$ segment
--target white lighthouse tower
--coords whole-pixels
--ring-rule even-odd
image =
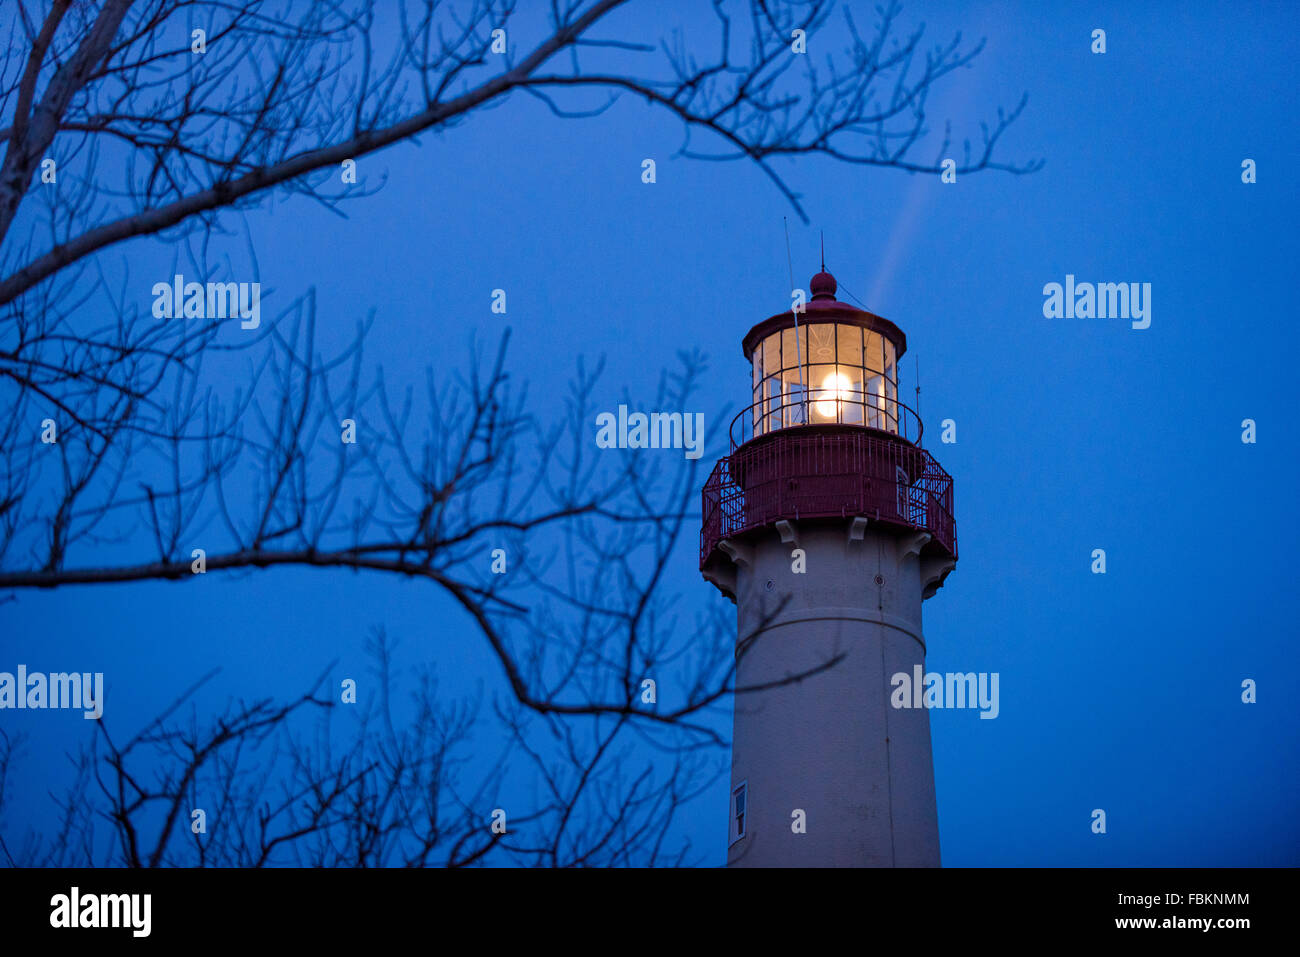
[[[729,826],[728,866],[939,866],[940,851],[928,710],[891,705],[891,676],[926,665],[921,603],[940,587],[957,558],[951,478],[921,445],[921,421],[898,397],[898,369],[907,341],[893,322],[835,300],[836,280],[824,270],[810,280],[811,299],[802,315],[788,311],[756,324],[743,339],[744,356],[752,365],[752,403],[732,424],[730,454],[716,465],[703,491],[701,573],[738,605],[737,669]]]

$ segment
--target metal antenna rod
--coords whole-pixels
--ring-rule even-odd
[[[797,308],[792,308],[794,316],[794,324],[796,351],[801,395],[804,408],[804,425],[808,420],[807,399],[807,392],[804,380],[804,373],[802,360]],[[783,216],[787,246],[787,256],[790,275],[790,284],[793,295],[793,281],[792,262],[788,229],[788,218]]]
[[[785,235],[787,247],[787,261],[788,265],[791,291],[793,289],[793,277],[791,251],[788,229],[788,221],[787,217],[783,216],[783,222],[785,230]]]
[[[918,427],[922,427],[921,421],[920,402],[920,398],[921,390],[919,378],[919,356],[914,354],[916,387],[915,385],[916,401],[916,415],[918,419]]]

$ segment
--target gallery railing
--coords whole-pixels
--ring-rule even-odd
[[[702,492],[701,562],[702,566],[721,540],[784,519],[863,517],[892,526],[928,531],[937,545],[956,558],[952,478],[927,451],[865,430],[852,432],[784,433],[772,441],[741,447],[717,463]]]

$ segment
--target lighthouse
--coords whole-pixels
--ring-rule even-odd
[[[728,866],[909,867],[941,865],[929,713],[891,694],[893,675],[926,673],[922,604],[940,588],[957,561],[952,479],[922,444],[922,421],[899,397],[898,370],[907,339],[894,322],[836,300],[837,282],[824,268],[811,281],[809,302],[755,324],[743,338],[743,353],[752,370],[751,401],[731,424],[729,454],[716,464],[702,492],[701,574],[737,607],[736,687],[728,828]]]

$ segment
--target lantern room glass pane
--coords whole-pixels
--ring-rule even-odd
[[[808,349],[803,361],[808,364],[834,363],[836,359],[836,350],[835,339],[836,325],[828,323],[816,323],[808,326]]]
[[[801,382],[801,370],[797,367],[792,367],[784,370],[780,376],[781,388],[781,400],[783,407],[780,411],[779,421],[781,426],[788,426],[805,424],[804,391]]]
[[[882,376],[878,374],[873,374],[868,376],[866,383],[864,400],[866,419],[866,424],[870,427],[880,429],[884,428],[885,398],[884,381]]]
[[[848,424],[865,425],[865,415],[863,377],[863,370],[860,364],[851,365],[845,364],[837,365],[835,369],[837,386],[840,392],[840,400],[839,421]]]
[[[862,366],[862,331],[860,327],[840,324],[837,328],[837,363],[846,366]]]
[[[774,375],[765,378],[761,387],[762,396],[761,397],[764,402],[764,431],[782,427],[781,416],[782,392],[781,379],[779,375]]]
[[[849,405],[855,397],[852,392],[852,379],[838,366],[831,364],[818,364],[810,367],[811,371],[810,387],[812,403],[811,418],[814,423],[825,422],[844,422]]]
[[[775,375],[780,372],[782,367],[781,356],[781,337],[779,333],[775,333],[764,339],[763,358],[763,376]]]
[[[864,331],[864,342],[863,365],[869,373],[881,374],[884,368],[883,337],[878,333],[870,331]]]
[[[796,349],[796,333],[792,327],[781,331],[781,347],[782,353],[781,368],[783,372],[796,371],[800,364],[807,364],[807,326],[801,325],[798,332],[798,341]],[[794,380],[799,381],[796,373]]]

